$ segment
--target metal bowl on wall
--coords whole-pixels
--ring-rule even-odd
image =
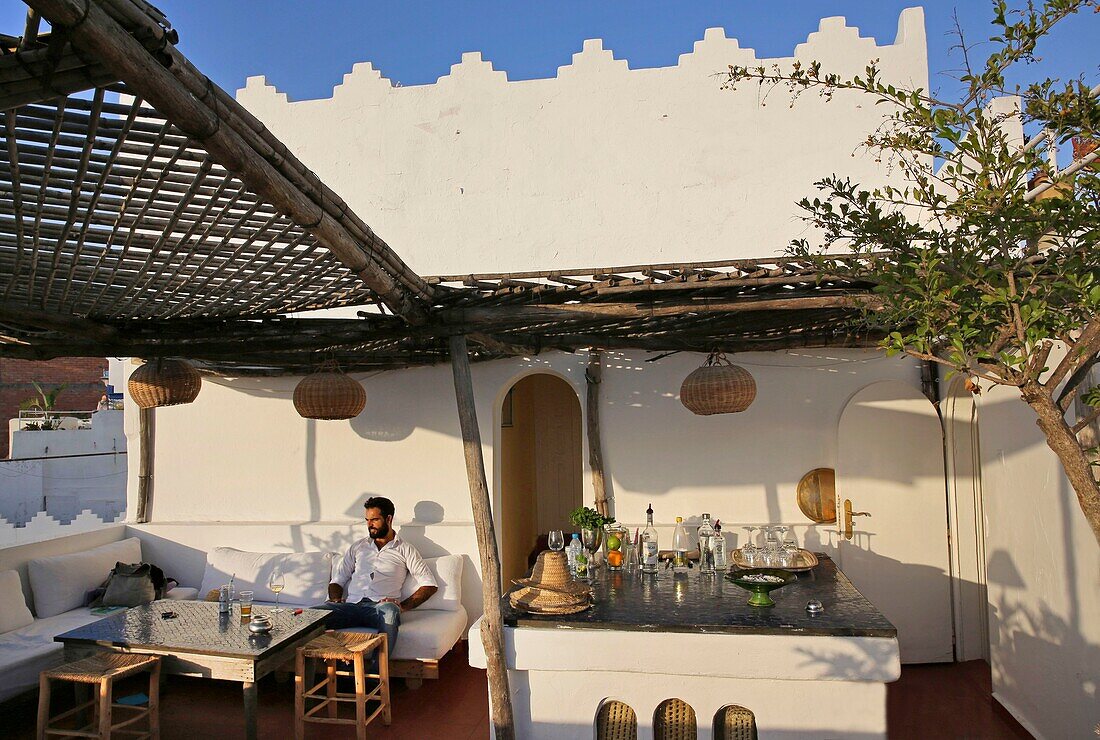
[[[803,476],[797,485],[797,500],[799,508],[805,516],[816,523],[835,523],[837,519],[836,508],[835,469],[829,468],[815,468]]]

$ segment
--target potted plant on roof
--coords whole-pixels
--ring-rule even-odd
[[[46,391],[37,381],[31,381],[39,397],[27,399],[21,403],[19,407],[21,411],[29,411],[34,413],[36,417],[40,417],[39,421],[26,422],[21,429],[32,431],[57,429],[61,419],[49,416],[55,409],[58,396],[68,387],[66,383]]]
[[[604,526],[614,522],[613,518],[606,517],[590,507],[581,506],[573,510],[570,515],[570,520],[572,524],[580,529],[582,546],[589,552],[589,563],[594,563],[593,557],[595,552],[601,547]]]

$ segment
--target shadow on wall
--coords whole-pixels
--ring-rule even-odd
[[[1078,573],[1073,524],[1084,517],[1076,510],[1076,498],[1064,478],[1058,488],[1062,510],[1062,533],[1047,533],[1049,542],[1060,544],[1063,552],[1051,553],[1053,562],[1027,564],[1030,578],[1022,574],[1015,555],[1004,548],[991,552],[988,567],[991,653],[994,669],[994,689],[997,695],[1021,713],[1023,717],[1046,736],[1085,737],[1100,729],[1100,644],[1082,633],[1081,589],[1097,589],[1097,573]],[[1096,547],[1091,537],[1086,536],[1083,547]],[[1084,614],[1089,625],[1095,625],[1095,614]],[[1064,604],[1064,616],[1054,611]],[[1056,557],[1062,558],[1065,566],[1058,565]]]
[[[818,665],[822,667],[821,676],[839,680],[851,680],[862,675],[870,675],[888,678],[891,668],[888,660],[891,650],[861,642],[858,647],[865,652],[863,656],[856,656],[847,652],[800,650],[806,665]],[[851,543],[863,551],[859,558],[866,563],[866,569],[871,572],[885,572],[893,574],[895,579],[922,593],[941,593],[950,589],[950,577],[945,571],[930,566],[910,564],[876,554],[870,550],[870,538],[864,533],[857,532]],[[890,605],[884,606],[867,597],[898,629],[898,642],[907,641],[900,624],[902,615],[889,614]],[[964,584],[964,588],[978,588],[978,583]],[[901,659],[906,662],[904,646]]]

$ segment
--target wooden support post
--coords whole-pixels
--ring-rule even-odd
[[[590,350],[589,363],[585,373],[587,389],[586,403],[587,429],[590,465],[595,496],[595,507],[600,514],[606,517],[610,516],[610,508],[607,496],[600,435],[599,388],[602,378],[601,355],[600,350]]]
[[[481,564],[484,615],[482,619],[481,634],[487,661],[487,670],[491,704],[491,716],[497,740],[511,740],[515,737],[512,707],[505,657],[501,608],[501,569],[476,413],[466,338],[462,335],[450,336],[449,347],[471,499],[473,516]]]
[[[155,432],[155,409],[142,407],[139,411],[139,431],[140,447],[137,512],[135,519],[136,523],[146,523],[150,519],[154,480]]]

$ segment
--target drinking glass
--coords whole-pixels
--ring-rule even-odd
[[[253,601],[253,592],[246,590],[239,592],[239,597],[242,619],[248,619],[251,617]]]
[[[560,551],[564,549],[565,546],[564,533],[560,530],[549,531],[548,540],[548,545],[551,550],[556,551]]]
[[[763,526],[762,529],[764,533],[764,548],[763,559],[766,566],[774,566],[779,564],[779,556],[780,552],[779,543],[776,534],[777,526]]]
[[[754,543],[754,532],[759,528],[755,526],[746,526],[742,527],[747,531],[746,539],[740,550],[744,561],[746,565],[752,566],[756,564],[759,552],[758,548]]]
[[[267,586],[275,595],[275,607],[270,610],[270,613],[280,613],[286,611],[279,606],[279,600],[281,592],[285,587],[285,579],[281,571],[277,569],[272,571]]]
[[[582,528],[581,533],[581,541],[582,545],[588,552],[588,572],[590,578],[596,566],[595,554],[600,548],[603,538],[603,528]]]
[[[799,552],[799,548],[795,538],[789,527],[783,527],[784,535],[780,543],[782,559],[785,561],[785,565],[789,567],[795,565]]]

